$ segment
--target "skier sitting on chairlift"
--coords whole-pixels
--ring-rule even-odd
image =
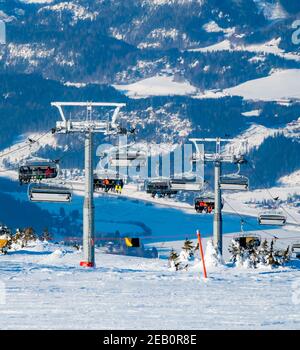
[[[110,183],[108,179],[106,179],[103,181],[104,187],[104,191],[107,192],[108,192],[109,188],[109,183]]]
[[[49,167],[48,166],[45,172],[45,174],[46,178],[52,177],[51,176],[53,172],[53,170]]]
[[[202,200],[199,204],[199,210],[201,213],[204,209],[205,210],[206,205]]]

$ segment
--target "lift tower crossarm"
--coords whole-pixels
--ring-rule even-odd
[[[126,105],[125,103],[121,103],[105,102],[53,102],[52,101],[51,106],[59,107],[57,106],[79,106],[83,107],[87,106],[104,107],[125,107]]]
[[[221,143],[229,142],[233,142],[237,140],[233,139],[217,138],[192,138],[188,140],[190,141],[194,144],[196,149],[196,153],[193,160],[196,161],[202,158],[202,160],[206,161],[207,162],[214,162],[218,161],[228,163],[235,163],[240,161],[244,159],[244,158],[243,154],[236,155],[232,154],[227,154],[221,151]],[[216,149],[214,153],[204,153],[204,160],[202,154],[199,149],[198,144],[200,142],[211,142],[216,143]],[[240,143],[246,145],[246,149],[247,147],[247,140],[242,139],[241,138]]]
[[[60,133],[89,132],[109,134],[110,131],[119,128],[116,122],[121,108],[127,105],[125,103],[103,102],[52,102],[51,105],[58,108],[62,121],[56,122],[56,132]],[[87,111],[88,118],[85,120],[76,121],[72,120],[67,120],[64,113],[63,107],[86,107]],[[92,120],[92,111],[93,107],[110,107],[114,108],[114,112],[110,122],[108,122],[105,120]]]

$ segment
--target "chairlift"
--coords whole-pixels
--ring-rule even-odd
[[[146,180],[145,184],[146,192],[150,194],[154,197],[157,195],[160,197],[164,197],[166,196],[170,197],[173,195],[177,194],[178,191],[172,188],[170,179],[158,178],[154,179]]]
[[[203,186],[203,181],[195,176],[189,177],[183,176],[185,177],[179,178],[172,178],[170,184],[171,182],[171,187],[173,190],[180,191],[200,191]]]
[[[37,186],[33,185],[28,187],[28,197],[30,201],[35,202],[43,202],[66,203],[71,202],[72,198],[72,192],[70,189],[62,187],[42,186]]]
[[[261,244],[261,236],[254,234],[247,234],[243,233],[233,237],[233,241],[237,244],[242,248],[249,249],[259,247]]]
[[[267,211],[266,211],[259,213],[258,218],[258,223],[261,225],[267,225],[282,226],[286,224],[287,218],[283,213],[282,211],[274,210],[269,210]]]
[[[233,174],[229,174],[221,176],[219,181],[220,189],[223,190],[247,191],[249,188],[249,180],[246,176],[240,175],[240,168],[242,163],[237,163],[238,168],[237,172]]]
[[[145,166],[146,162],[147,156],[145,152],[139,150],[135,151],[126,151],[121,150],[120,152],[116,152],[109,157],[109,162],[111,166],[118,167],[130,167]]]
[[[221,191],[222,190],[228,190],[247,191],[249,188],[249,179],[245,176],[237,174],[232,174],[228,175],[225,175],[220,177],[220,182],[219,182]]]
[[[115,174],[111,174],[107,173],[106,175],[102,174],[103,175],[98,174],[94,174],[93,185],[94,183],[94,191],[103,190],[106,192],[110,190],[114,190],[119,187],[120,191],[123,189],[124,185],[124,180]]]
[[[124,237],[124,239],[126,247],[131,248],[139,248],[141,245],[140,238],[136,238]]]
[[[194,199],[194,204],[196,212],[201,213],[212,213],[215,208],[215,198],[213,193],[204,193],[203,195],[199,196]],[[221,205],[221,209],[223,208],[224,202],[223,197],[222,199]]]
[[[296,242],[298,243],[294,243],[292,246],[292,249],[291,250],[292,254],[295,258],[300,259],[300,242]]]
[[[58,162],[50,161],[30,161],[32,162],[27,162],[19,167],[19,181],[21,185],[39,181],[46,179],[52,179],[57,177],[59,171],[59,167],[57,163]]]

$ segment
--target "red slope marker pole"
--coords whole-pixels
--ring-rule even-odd
[[[199,250],[202,261],[203,267],[204,278],[207,279],[207,273],[206,269],[204,256],[202,243],[200,231],[198,230],[197,229],[198,242],[199,246]]]

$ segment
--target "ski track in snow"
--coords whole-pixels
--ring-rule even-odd
[[[154,260],[96,253],[98,268],[87,270],[77,267],[81,255],[70,250],[65,254],[50,253],[58,247],[50,245],[49,250],[26,248],[26,252],[17,252],[4,256],[0,256],[0,280],[6,286],[6,305],[0,305],[0,329],[163,329],[300,329],[300,306],[293,303],[292,295],[293,291],[292,284],[299,276],[299,271],[290,267],[277,269],[249,270],[224,267],[208,268],[208,281],[203,281],[201,268],[198,264],[188,272],[171,272],[166,268],[167,261],[160,259]]]

